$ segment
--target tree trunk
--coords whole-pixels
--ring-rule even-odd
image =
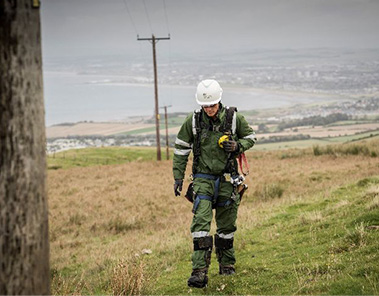
[[[42,74],[41,40],[40,36],[40,9],[32,7],[34,0],[0,0],[0,294],[50,294],[49,254],[47,196],[45,186],[46,165],[45,161],[45,134]]]

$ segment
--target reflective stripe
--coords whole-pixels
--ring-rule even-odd
[[[174,154],[179,155],[185,156],[190,154],[191,150],[192,149],[175,149],[174,152]]]
[[[203,231],[198,231],[200,232],[195,232],[191,233],[193,238],[197,238],[209,236],[209,232]]]
[[[195,114],[198,113],[202,112],[201,111],[201,109],[198,109],[194,111],[193,114],[192,121],[192,125],[193,135],[196,135],[196,121],[195,117],[196,118]]]
[[[192,125],[193,135],[196,135],[196,123],[195,116],[196,112],[193,113],[192,121]]]
[[[232,125],[232,133],[235,134],[236,132],[236,126],[237,128],[236,124],[236,120],[237,116],[236,113],[238,112],[234,112],[233,114]]]
[[[244,139],[249,139],[253,140],[254,144],[257,140],[256,135],[254,131],[253,133],[243,138]]]
[[[175,143],[176,144],[186,147],[191,148],[192,146],[191,144],[179,139],[180,138],[176,138]]]
[[[221,234],[223,233],[217,235],[220,236],[218,237],[225,239],[232,239],[234,236],[234,232],[227,234]]]

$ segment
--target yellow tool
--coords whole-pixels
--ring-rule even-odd
[[[223,143],[224,141],[228,141],[229,140],[229,136],[227,135],[223,135],[223,136],[219,138],[218,143],[218,144],[222,149],[223,147]]]

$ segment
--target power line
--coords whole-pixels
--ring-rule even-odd
[[[168,32],[169,36],[170,35],[170,31],[168,22],[168,18],[166,8],[165,0],[163,0],[164,11],[165,13],[166,24]]]
[[[126,0],[123,0],[126,9],[130,19],[135,31],[136,35],[138,35],[138,32],[135,24],[132,17],[130,12],[128,8]]]
[[[145,11],[149,25],[152,35],[153,33],[153,32],[149,16],[146,5],[145,0],[143,0],[143,4],[144,4]]]

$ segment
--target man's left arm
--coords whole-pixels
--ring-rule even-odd
[[[242,114],[238,113],[236,113],[236,134],[238,137],[238,141],[239,151],[237,152],[241,153],[253,147],[254,145],[257,141],[256,135],[253,129],[251,128],[246,120]]]

